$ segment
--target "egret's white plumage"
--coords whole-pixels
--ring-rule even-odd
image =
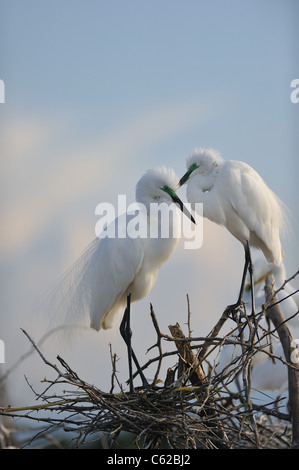
[[[220,225],[226,227],[231,234],[242,243],[245,253],[245,260],[240,291],[237,302],[229,307],[234,316],[242,305],[242,300],[245,278],[248,267],[251,276],[252,298],[252,311],[254,316],[254,299],[253,266],[250,247],[259,248],[269,262],[279,265],[284,257],[280,239],[281,232],[284,227],[286,219],[282,204],[278,197],[274,194],[255,170],[245,163],[240,161],[224,161],[218,151],[210,148],[200,148],[193,151],[187,159],[187,171],[180,181],[180,186],[188,180],[187,193],[188,201],[192,204],[203,203],[203,216]]]
[[[279,359],[285,360],[284,352],[281,343],[274,349],[274,355],[278,357],[273,360],[268,355],[268,359],[262,363],[260,363],[253,368],[251,381],[253,389],[258,390],[266,390],[277,391],[279,395],[288,389],[288,374],[287,365]],[[297,348],[297,353],[293,352],[295,358],[299,359],[299,339],[294,339],[294,344]]]
[[[296,290],[295,286],[290,282],[284,283],[287,279],[286,270],[283,261],[279,266],[268,262],[262,256],[257,258],[254,263],[254,279],[256,307],[259,312],[262,308],[262,305],[265,301],[265,283],[267,276],[272,274],[274,278],[275,288],[278,290],[277,297],[279,304],[288,323],[291,333],[294,338],[299,338],[299,314],[297,314],[299,307],[299,294]],[[245,283],[244,295],[243,299],[246,305],[249,305],[251,285],[248,277]],[[282,286],[284,285],[283,289],[279,290]]]
[[[203,215],[212,221],[227,228],[246,248],[247,241],[250,246],[261,249],[268,261],[279,265],[284,257],[280,239],[280,233],[284,225],[285,217],[281,201],[267,185],[257,172],[246,163],[239,161],[224,161],[218,151],[210,148],[200,148],[193,151],[187,159],[187,172],[181,180],[181,184],[189,180],[187,188],[187,198],[190,203],[203,203]]]
[[[136,213],[122,215],[114,222],[123,236],[127,230],[127,235],[122,238],[114,237],[96,238],[58,284],[56,290],[51,296],[50,308],[52,312],[57,312],[58,321],[63,324],[77,323],[89,317],[90,321],[90,326],[96,330],[110,328],[126,308],[128,294],[131,294],[131,303],[148,295],[156,282],[159,269],[168,259],[176,248],[179,239],[171,234],[180,217],[179,206],[182,211],[187,212],[175,192],[179,185],[179,181],[172,169],[161,166],[147,171],[138,182],[136,188],[136,201],[144,205],[147,210],[139,212],[139,223],[146,222],[149,236],[150,226],[160,226],[161,220],[150,213],[150,203],[175,204],[169,219],[169,230],[170,236],[166,238],[135,237],[131,232],[134,227],[130,227],[129,222]]]

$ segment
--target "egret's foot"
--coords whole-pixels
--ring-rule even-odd
[[[138,372],[142,380],[142,386],[136,388],[139,389],[143,390],[145,391],[151,388],[151,386],[148,382],[144,375],[139,371],[139,372]]]

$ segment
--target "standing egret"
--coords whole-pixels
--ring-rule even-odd
[[[275,289],[278,289],[284,285],[283,289],[279,290],[277,294],[277,298],[284,317],[287,322],[291,335],[297,348],[297,353],[293,352],[294,357],[298,362],[299,352],[299,298],[298,293],[294,287],[289,282],[285,284],[286,278],[286,273],[283,261],[279,266],[267,262],[264,258],[258,258],[255,263],[255,272],[254,276],[255,280],[256,292],[260,293],[259,297],[261,303],[265,301],[265,281],[268,275],[273,274],[275,285]],[[278,390],[279,395],[288,389],[288,369],[286,365],[278,359],[274,360],[266,354],[262,350],[253,357],[252,366],[252,387],[257,390]],[[272,344],[274,351],[274,355],[285,359],[283,348],[279,340],[272,335]],[[245,293],[250,292],[250,285],[248,282],[245,286]],[[253,360],[258,355],[258,361]]]
[[[285,360],[284,351],[280,342],[274,351],[274,355],[278,357],[273,362],[273,358],[268,356],[266,361],[258,364],[253,368],[251,380],[252,388],[256,390],[267,390],[276,391],[277,389],[279,396],[288,389],[288,366],[278,358]],[[293,339],[293,347],[298,348],[292,353],[294,356],[294,363],[298,365],[299,351],[299,339]]]
[[[52,301],[50,307],[57,311],[59,316],[64,314],[63,323],[75,322],[86,314],[90,317],[90,327],[96,330],[111,328],[122,312],[125,312],[120,328],[121,334],[125,341],[128,349],[130,381],[130,390],[133,391],[132,372],[132,358],[136,364],[144,386],[148,385],[146,379],[142,373],[135,355],[131,348],[130,311],[130,304],[147,296],[156,283],[159,269],[168,259],[176,248],[178,241],[178,230],[180,213],[178,208],[194,222],[193,218],[176,194],[176,190],[179,186],[179,181],[172,169],[163,166],[147,171],[136,184],[136,201],[143,209],[138,214],[138,225],[146,227],[145,237],[136,236],[136,227],[133,223],[132,213],[123,214],[113,221],[107,228],[107,233],[115,236],[100,236],[94,240],[80,258],[70,269],[58,285]],[[161,211],[160,215],[151,211],[151,203],[164,203],[169,210],[167,214]],[[162,236],[161,231],[162,218],[168,215],[168,237]],[[150,233],[156,233],[157,237],[151,237]],[[113,229],[109,232],[111,224]],[[116,234],[115,228],[119,229]]]
[[[257,172],[244,162],[238,161],[224,161],[217,150],[209,148],[200,148],[193,151],[187,159],[187,171],[180,181],[180,186],[189,181],[187,188],[187,198],[190,203],[203,203],[203,216],[220,225],[226,227],[232,235],[242,243],[245,253],[245,261],[240,291],[237,303],[229,307],[233,314],[244,304],[242,298],[246,274],[248,268],[251,276],[252,298],[252,312],[254,316],[253,265],[251,259],[250,246],[255,247],[261,250],[269,262],[279,265],[284,256],[280,240],[280,234],[285,219],[281,201],[269,188]]]
[[[285,372],[281,373],[281,362],[279,368],[273,368],[273,362],[268,354],[273,347],[275,355],[281,355],[282,347],[276,334],[271,333],[271,339],[268,335],[264,337],[256,343],[257,349],[251,360],[252,374],[252,387],[258,389],[270,389],[275,390],[280,382],[282,386],[285,381]],[[265,282],[268,275],[273,274],[275,283],[275,289],[279,289],[284,285],[286,278],[286,274],[285,267],[283,262],[278,266],[266,261],[264,257],[259,257],[254,263],[255,306],[257,310],[262,311],[262,304],[265,303]],[[296,293],[296,289],[288,282],[277,294],[278,301],[293,338],[299,338],[299,299]],[[220,371],[234,364],[242,355],[242,347],[238,344],[225,344],[221,350],[217,366],[217,369]],[[245,304],[251,298],[251,290],[250,281],[247,277],[245,284],[243,300]],[[268,330],[268,323],[267,318],[263,315],[259,320],[258,326],[264,330]],[[243,329],[244,338],[247,339],[250,334],[250,329],[246,325]],[[271,386],[271,373],[275,375]],[[257,367],[264,363],[268,364],[262,367]],[[234,335],[228,339],[235,340]],[[266,376],[263,382],[263,372]]]

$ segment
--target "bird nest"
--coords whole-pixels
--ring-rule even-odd
[[[145,371],[149,365],[155,363],[156,371],[154,379],[148,388],[135,388],[133,393],[128,392],[128,386],[119,383],[116,370],[117,356],[111,352],[112,373],[110,392],[105,392],[83,380],[62,358],[58,356],[59,366],[49,362],[29,335],[25,333],[47,367],[53,368],[57,376],[54,380],[46,380],[46,390],[37,396],[39,404],[22,408],[1,408],[0,414],[35,421],[43,426],[24,445],[29,445],[37,439],[55,435],[58,430],[72,434],[67,446],[80,447],[92,441],[109,448],[121,448],[121,436],[129,436],[130,446],[137,448],[161,449],[278,448],[287,448],[294,445],[294,433],[291,416],[286,406],[286,402],[278,397],[265,400],[263,404],[253,398],[251,384],[251,362],[257,352],[261,350],[261,336],[272,335],[273,331],[259,331],[258,337],[259,318],[264,312],[258,313],[254,322],[237,322],[234,331],[224,336],[218,334],[230,315],[227,308],[207,337],[191,337],[190,312],[188,312],[188,335],[184,334],[179,324],[170,326],[170,336],[161,332],[152,305],[151,316],[158,340],[154,346],[159,354],[141,367]],[[215,368],[216,360],[210,363],[211,352],[220,351],[227,343],[241,346],[242,353],[219,372]],[[162,381],[160,376],[162,363],[168,355],[176,356],[176,366],[168,369]],[[163,342],[173,343],[173,352],[163,352]],[[230,385],[239,377],[242,384],[232,392]],[[244,338],[244,325],[251,331],[250,338]],[[277,360],[285,361],[267,350],[267,354]]]

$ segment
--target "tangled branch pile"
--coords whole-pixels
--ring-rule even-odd
[[[59,429],[76,436],[69,444],[75,447],[103,435],[107,437],[107,447],[117,447],[119,436],[125,432],[130,433],[132,444],[138,448],[209,448],[287,448],[298,445],[296,431],[298,419],[294,405],[299,403],[299,394],[293,398],[293,408],[288,411],[286,404],[277,397],[261,404],[252,398],[251,379],[251,362],[255,355],[262,349],[277,361],[281,361],[299,377],[298,366],[274,355],[269,347],[265,348],[265,338],[270,339],[283,325],[269,331],[261,330],[259,320],[265,312],[269,315],[274,292],[262,311],[258,313],[254,321],[239,319],[234,330],[225,336],[220,336],[219,332],[229,316],[229,309],[225,311],[211,332],[207,337],[191,337],[190,312],[188,312],[188,335],[186,337],[178,324],[169,327],[171,335],[164,334],[160,330],[154,311],[151,306],[151,316],[157,335],[157,342],[152,348],[157,347],[159,354],[143,366],[143,371],[151,364],[156,363],[155,377],[149,389],[137,389],[130,395],[118,381],[116,370],[116,356],[111,352],[112,365],[111,390],[106,393],[85,381],[58,355],[59,367],[49,362],[26,332],[29,339],[45,364],[57,373],[56,380],[46,380],[47,388],[38,398],[41,404],[22,408],[0,408],[0,414],[42,422],[42,430],[34,434],[34,439]],[[241,351],[220,372],[216,369],[217,358],[224,345],[237,346]],[[176,366],[168,370],[164,381],[159,380],[162,362],[171,355],[176,357]],[[162,345],[165,341],[174,345],[173,352],[163,352]],[[231,386],[239,376],[241,383],[239,389],[231,390]],[[57,393],[57,387],[61,390],[61,383],[66,391]],[[247,338],[244,334],[245,324],[249,334]],[[209,361],[213,353],[216,360]],[[116,385],[121,391],[114,392]]]

